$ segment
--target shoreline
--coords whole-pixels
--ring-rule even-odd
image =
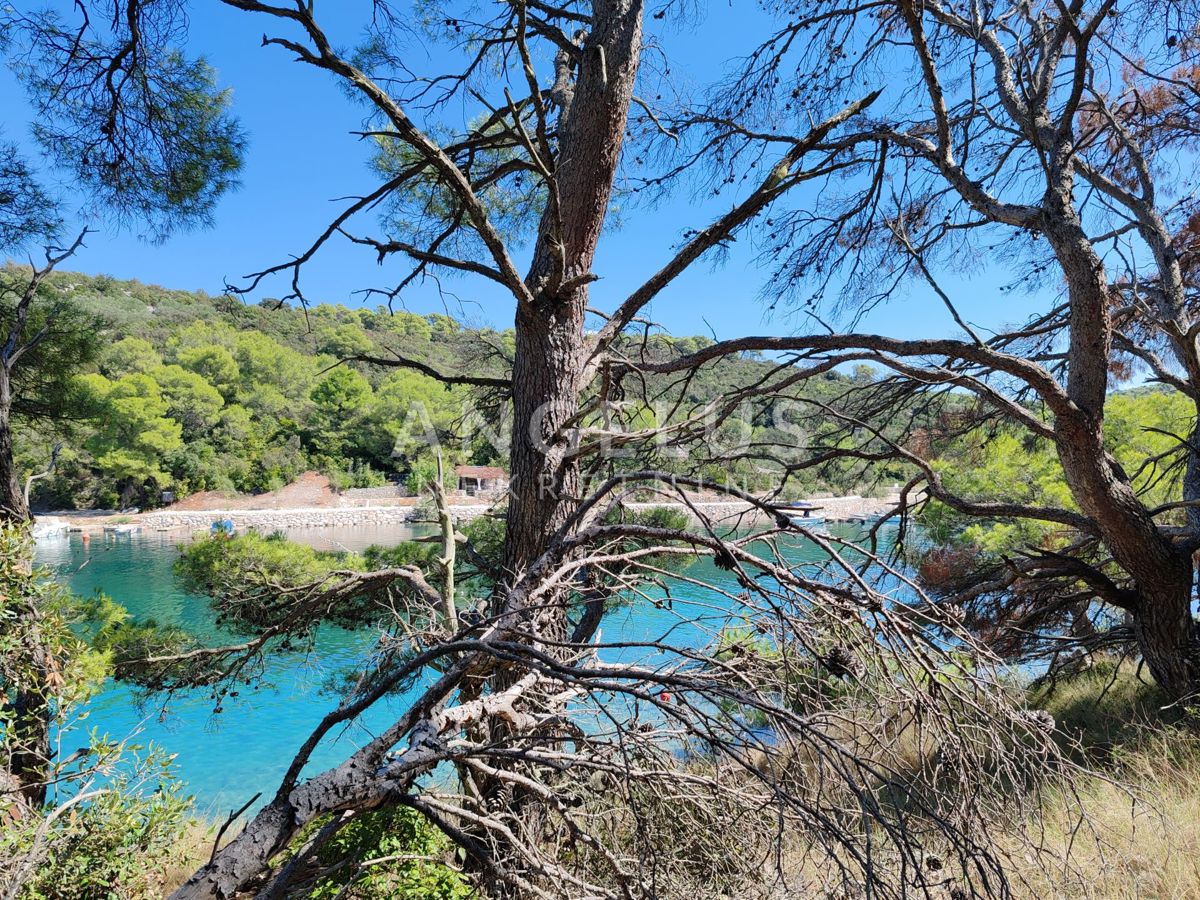
[[[428,523],[419,506],[393,504],[252,509],[200,510],[162,510],[125,514],[107,511],[58,511],[42,514],[38,518],[63,520],[70,531],[98,532],[117,524],[139,525],[145,531],[207,530],[216,519],[232,519],[235,527],[270,531],[283,529],[368,526]],[[689,506],[679,502],[628,502],[625,507],[639,511],[660,508],[677,509],[696,522],[696,511],[719,524],[763,518],[762,513],[745,501],[693,500]],[[879,498],[850,495],[845,497],[816,498],[806,501],[820,507],[826,521],[834,522],[876,518],[890,512],[899,500],[898,496]],[[497,504],[451,503],[450,508],[457,522],[469,522],[497,508]]]

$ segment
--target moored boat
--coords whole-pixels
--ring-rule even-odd
[[[781,507],[780,511],[786,516],[792,525],[799,527],[814,527],[826,524],[826,517],[821,514],[823,507],[805,502],[798,502],[785,507]]]
[[[68,523],[64,520],[54,517],[36,517],[32,532],[34,540],[45,540],[66,535],[68,528]]]

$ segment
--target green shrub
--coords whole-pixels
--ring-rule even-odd
[[[406,541],[393,546],[372,545],[362,552],[367,569],[374,570],[401,566],[414,565],[429,571],[439,554],[438,544],[412,541]]]
[[[330,480],[331,487],[338,492],[354,488],[384,487],[389,483],[386,475],[372,467],[369,462],[363,462],[352,459],[343,467],[336,465],[325,466],[325,473]]]
[[[317,853],[319,862],[328,867],[350,860],[317,883],[308,895],[313,900],[418,900],[467,900],[475,895],[466,878],[446,862],[450,852],[450,842],[419,814],[406,808],[366,812],[344,827]]]
[[[144,757],[121,753],[116,744],[92,747],[91,757],[116,757],[118,769],[108,780],[82,790],[95,795],[77,804],[10,822],[0,830],[0,882],[8,883],[17,865],[31,857],[36,864],[31,876],[16,895],[21,900],[147,900],[165,895],[170,872],[184,860],[184,836],[191,804],[171,771],[171,757],[152,747]]]
[[[188,589],[201,593],[217,593],[248,581],[278,584],[299,584],[320,579],[335,571],[364,568],[362,558],[352,553],[320,551],[307,545],[291,542],[281,532],[264,536],[252,531],[232,538],[218,536],[199,539],[183,547],[175,568],[177,574]]]

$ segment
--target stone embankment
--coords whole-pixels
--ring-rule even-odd
[[[428,515],[416,507],[368,506],[354,508],[324,507],[300,509],[185,511],[169,511],[145,513],[132,518],[148,530],[191,530],[208,529],[214,521],[229,518],[238,529],[248,528],[261,532],[316,527],[362,526],[403,524],[427,519]],[[463,520],[473,519],[486,513],[489,507],[473,505],[455,508],[456,514]]]
[[[130,518],[149,530],[207,530],[214,520],[230,518],[238,528],[250,528],[261,532],[314,527],[393,525],[430,520],[429,511],[413,506],[365,505],[354,507],[318,507],[291,509],[213,510],[198,511],[168,510],[141,514]],[[827,520],[834,521],[875,517],[889,513],[898,498],[867,498],[859,496],[816,499],[812,501]],[[748,524],[757,514],[753,507],[743,502],[696,500],[692,505],[696,511],[718,524]],[[456,518],[463,523],[484,515],[493,507],[486,504],[467,502],[451,506]],[[653,503],[628,503],[629,509],[640,510],[669,506],[691,514],[691,510],[679,504]],[[99,528],[103,521],[93,520],[92,524]]]

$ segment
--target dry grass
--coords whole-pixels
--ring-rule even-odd
[[[209,861],[218,829],[214,824],[197,820],[192,820],[181,835],[172,862],[162,873],[159,894],[164,897],[168,896],[181,885],[202,865]],[[222,843],[227,842],[230,836],[227,832]]]
[[[1042,838],[1037,851],[1030,851],[1027,835],[1010,828],[1017,870],[1010,873],[1016,897],[1111,900],[1200,900],[1200,730],[1175,710],[1164,709],[1158,692],[1128,665],[1101,664],[1052,690],[1033,694],[1031,701],[1055,715],[1067,752],[1094,772],[1075,783],[1073,796],[1051,791],[1043,798]],[[214,830],[198,823],[187,833],[179,863],[164,881],[164,895],[183,881],[210,854]],[[813,863],[798,846],[791,846],[780,859],[799,883],[821,884],[823,873],[807,871]],[[767,876],[736,895],[747,897],[784,896],[771,890],[772,876]],[[708,893],[720,879],[692,886],[689,897],[732,896],[727,892]],[[987,829],[992,839],[1005,843],[1006,824],[992,822]],[[743,863],[752,865],[752,836],[746,832]],[[958,879],[948,877],[943,894],[949,898]],[[721,849],[728,853],[733,846],[722,841]]]
[[[1090,773],[1074,778],[1069,790],[1046,790],[1038,805],[1042,816],[1034,823],[990,820],[979,827],[1009,860],[1008,877],[1015,898],[1075,900],[1200,900],[1200,727],[1177,710],[1165,708],[1157,690],[1128,665],[1101,664],[1048,692],[1036,692],[1030,701],[1054,715],[1065,752]],[[978,896],[967,891],[950,849],[929,845],[947,878],[932,896],[951,898]],[[814,871],[803,850],[803,835],[792,835],[799,845],[786,851],[790,867],[799,880],[820,885],[822,872]],[[910,746],[915,769],[926,754],[921,748]],[[829,896],[859,898],[867,894],[841,891]]]
[[[1077,785],[1077,797],[1049,796],[1044,804],[1046,853],[1039,867],[1031,864],[1025,893],[1032,897],[1097,898],[1152,900],[1200,897],[1200,731],[1177,711],[1163,706],[1161,695],[1129,665],[1102,664],[1051,691],[1034,695],[1033,701],[1054,714],[1070,750],[1096,772]],[[1086,814],[1086,823],[1079,825],[1079,810]],[[1064,867],[1060,861],[1069,857],[1072,865]]]

